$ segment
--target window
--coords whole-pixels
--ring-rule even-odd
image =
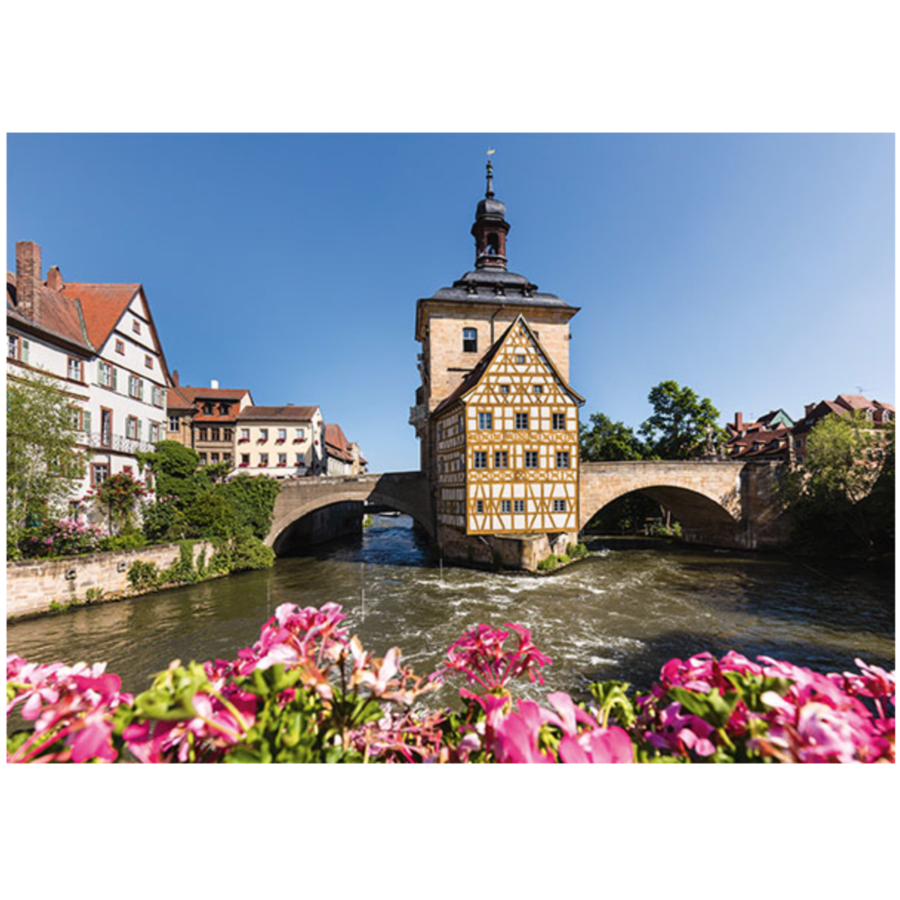
[[[8,334],[8,351],[7,356],[11,359],[19,359],[19,337],[16,335]]]
[[[520,499],[513,501],[513,513],[525,513],[525,501]]]
[[[484,513],[484,500],[477,500],[475,505],[476,507],[476,513]]]
[[[565,430],[566,426],[566,413],[552,413],[552,426],[553,430]]]
[[[207,455],[204,451],[199,453],[200,462],[203,466],[207,464]]]
[[[93,487],[99,486],[101,484],[109,477],[109,468],[108,464],[102,463],[94,463],[91,467],[91,483]]]
[[[203,411],[204,415],[214,415],[214,404],[210,402],[206,402],[203,406]]]
[[[115,350],[118,354],[123,355],[125,354],[125,345],[123,341],[119,339],[116,339],[115,344]]]
[[[477,330],[474,328],[463,328],[463,352],[477,352]]]
[[[83,431],[83,423],[82,410],[78,407],[73,406],[68,408],[69,422],[71,428],[77,431]]]
[[[210,455],[210,460],[212,464],[215,464],[219,462],[219,453],[217,452],[212,452]]]
[[[501,500],[501,513],[511,513],[511,500]]]
[[[114,388],[114,369],[110,364],[100,361],[98,369],[99,377],[99,381],[102,386]]]
[[[499,389],[501,394],[509,394],[510,390],[510,384],[500,384]]]
[[[268,440],[268,428],[261,428],[259,431],[259,441],[264,442]]]
[[[179,431],[180,427],[180,420],[178,416],[169,417],[168,423],[168,427],[169,431],[175,432]]]
[[[508,455],[507,451],[495,451],[494,456],[494,469],[504,469],[508,468]]]
[[[145,367],[152,370],[153,368],[153,358],[149,355],[145,355]]]
[[[141,334],[141,325],[139,321],[135,319],[132,324],[133,333],[137,334]]]
[[[560,451],[556,453],[556,468],[561,469],[568,469],[570,466],[570,455],[568,451]]]
[[[302,453],[295,453],[295,465],[300,466],[304,464],[304,459]]]
[[[458,418],[458,428],[460,433],[464,433],[464,418],[461,414]]]
[[[202,428],[198,428],[198,440],[204,441],[208,440],[208,429],[204,427],[200,427]]]
[[[79,381],[79,382],[83,381],[83,365],[82,361],[76,358],[68,357],[68,367],[67,371],[69,380]]]
[[[278,437],[276,438],[280,441],[285,441],[287,436],[287,430],[284,428],[279,428],[277,432]]]
[[[260,461],[259,463],[260,467],[268,467],[268,454],[263,452],[260,456]]]
[[[517,354],[516,357],[516,364],[520,365],[525,363],[526,358],[524,354]]]
[[[244,441],[248,441],[250,438],[250,432],[249,428],[240,428],[240,440]]]
[[[539,384],[534,384],[533,389],[534,394],[539,395],[543,393],[543,385]]]
[[[278,466],[287,466],[287,453],[278,453]]]
[[[234,436],[234,430],[230,428],[225,428],[223,434],[223,439],[226,441],[232,441]]]
[[[125,437],[131,439],[136,439],[137,435],[137,419],[131,416],[127,416],[125,424]]]
[[[112,440],[112,410],[101,407],[101,424],[100,441],[102,446],[107,447],[111,446]]]
[[[225,452],[227,453],[223,453],[223,461],[226,462],[230,463],[232,460],[232,454],[229,452]]]
[[[220,429],[216,427],[210,428],[210,440],[215,441],[220,441]]]
[[[554,499],[553,504],[553,512],[566,512],[566,499]]]
[[[249,466],[250,460],[250,454],[241,454],[241,466]]]
[[[492,413],[488,412],[480,412],[478,415],[478,426],[479,430],[492,430]]]
[[[475,451],[473,454],[473,469],[487,469],[487,452],[483,451]]]
[[[219,406],[220,414],[224,416],[230,415],[231,403],[220,403]]]
[[[528,413],[523,413],[517,412],[515,415],[515,428],[518,430],[528,429]]]
[[[129,375],[129,396],[133,398],[142,399],[142,392],[141,379],[134,375]]]
[[[156,423],[150,422],[148,430],[149,432],[148,439],[150,443],[157,443],[160,439],[160,426]]]
[[[524,467],[527,469],[535,469],[539,467],[539,455],[538,451],[524,451]]]
[[[303,441],[305,438],[305,432],[304,428],[295,428],[295,440],[299,441]]]

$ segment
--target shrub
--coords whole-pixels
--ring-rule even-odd
[[[24,557],[52,557],[71,556],[96,552],[101,548],[102,541],[108,536],[103,526],[87,524],[73,519],[64,519],[54,522],[50,522],[37,528],[28,529],[24,532],[20,544]]]
[[[194,565],[193,554],[194,542],[190,540],[180,541],[179,550],[179,557],[166,569],[160,573],[160,583],[165,585],[174,583],[193,584],[201,580],[201,574]]]
[[[569,545],[567,551],[571,559],[574,560],[585,558],[589,555],[589,551],[584,543],[577,543],[573,545]]]
[[[265,476],[250,476],[246,474],[240,474],[217,488],[232,509],[237,530],[248,527],[257,538],[264,539],[270,529],[275,502],[282,485],[275,479]]]
[[[137,479],[129,472],[123,471],[107,478],[91,492],[98,506],[106,512],[112,530],[120,533],[133,529],[138,501],[147,496],[145,483]]]
[[[130,533],[114,536],[109,536],[101,540],[99,549],[103,551],[116,551],[140,549],[147,545],[147,539],[139,532],[128,532]]]
[[[218,490],[207,490],[198,495],[185,510],[185,521],[189,534],[194,537],[228,537],[236,532],[236,518],[231,506]]]
[[[183,538],[186,530],[186,522],[184,514],[179,508],[177,498],[171,495],[157,496],[156,501],[145,506],[143,512],[143,533],[150,541],[159,541]]]
[[[130,567],[127,574],[128,580],[134,589],[140,591],[151,590],[158,587],[162,584],[161,578],[161,574],[155,562],[145,562],[141,560],[136,560]]]
[[[539,571],[552,571],[559,566],[560,559],[554,554],[550,554],[549,556],[539,562],[537,567]]]
[[[274,565],[275,557],[274,551],[265,545],[263,541],[254,535],[246,533],[234,540],[231,550],[231,571],[257,570],[270,568]]]

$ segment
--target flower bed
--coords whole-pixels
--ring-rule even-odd
[[[263,626],[259,640],[232,659],[182,665],[175,661],[138,697],[121,691],[121,680],[98,665],[33,664],[13,654],[7,658],[7,719],[16,708],[32,727],[13,732],[7,739],[8,762],[108,762],[123,758],[146,762],[495,762],[499,763],[764,762],[894,762],[895,675],[857,660],[860,672],[824,675],[764,656],[753,662],[733,651],[718,659],[707,653],[666,663],[650,692],[631,699],[628,684],[612,681],[591,686],[592,701],[578,704],[564,691],[547,694],[547,705],[513,697],[511,687],[518,678],[543,683],[543,668],[552,661],[535,646],[526,627],[509,623],[501,629],[479,624],[451,646],[440,669],[424,678],[401,666],[398,647],[377,659],[339,625],[346,616],[331,602],[319,609],[283,604]],[[422,697],[460,675],[465,711],[420,711]]]

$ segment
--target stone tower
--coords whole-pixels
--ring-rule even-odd
[[[471,233],[475,241],[475,267],[452,284],[417,302],[415,335],[422,348],[418,358],[421,381],[409,418],[420,440],[421,468],[429,477],[437,518],[435,531],[446,556],[473,562],[511,561],[517,554],[529,560],[522,564],[530,568],[537,558],[559,548],[559,538],[577,533],[577,408],[583,401],[569,386],[569,320],[579,311],[554,294],[540,292],[528,278],[508,270],[506,207],[494,194],[492,164],[488,161],[486,195],[478,203]],[[565,495],[541,486],[568,479],[570,484]],[[488,498],[494,482],[521,486],[497,491],[496,505]],[[509,549],[513,533],[529,545]],[[556,462],[567,461],[568,472],[556,470]],[[524,506],[529,510],[513,518],[512,509]],[[529,484],[521,499],[517,491]],[[500,513],[509,505],[509,517]]]

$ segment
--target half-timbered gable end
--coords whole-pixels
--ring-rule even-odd
[[[478,366],[448,401],[444,409],[436,410],[439,498],[439,520],[444,524],[464,528],[469,535],[578,532],[578,407],[584,400],[566,384],[525,319],[520,315],[488,352]]]

